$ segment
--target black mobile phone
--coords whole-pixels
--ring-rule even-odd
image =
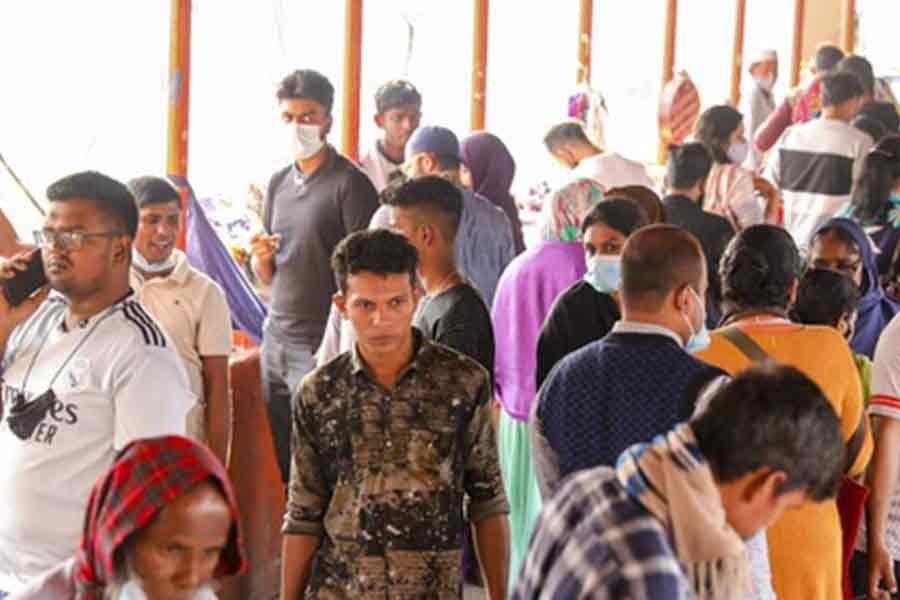
[[[41,251],[38,249],[31,254],[26,271],[17,271],[13,277],[2,281],[2,291],[7,302],[12,306],[16,306],[22,303],[36,291],[48,283],[44,268]]]

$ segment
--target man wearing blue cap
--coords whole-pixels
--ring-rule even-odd
[[[491,306],[499,278],[506,266],[515,256],[511,225],[505,214],[488,200],[460,184],[460,151],[457,136],[449,129],[439,126],[426,126],[418,128],[408,142],[406,150],[407,159],[402,169],[405,175],[411,179],[427,175],[436,175],[448,180],[463,190],[463,213],[456,240],[456,256],[459,267],[481,293],[486,304]],[[381,206],[373,218],[372,226],[386,226],[389,222],[389,207]]]
[[[484,197],[461,185],[460,172],[459,142],[455,134],[447,128],[438,126],[422,126],[414,132],[406,147],[406,161],[401,170],[408,179],[431,175],[442,177],[461,189],[463,200],[463,210],[455,241],[456,264],[461,274],[468,278],[481,295],[486,305],[491,306],[500,276],[515,254],[512,227],[505,213]],[[350,348],[356,340],[350,327],[342,324],[336,311],[332,309],[322,343],[316,354],[316,363],[319,367]],[[391,208],[383,203],[371,218],[370,229],[391,227]],[[392,187],[385,191],[390,195]]]

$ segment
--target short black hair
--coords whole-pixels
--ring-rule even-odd
[[[668,150],[667,179],[669,187],[676,189],[689,189],[708,176],[713,164],[712,156],[704,144],[700,142],[692,142],[677,146],[670,146]]]
[[[368,272],[384,276],[396,274],[408,274],[412,287],[416,286],[417,279],[418,255],[415,247],[402,235],[386,229],[356,231],[343,239],[337,246],[332,255],[331,264],[335,277],[337,287],[341,293],[346,293],[348,276]]]
[[[695,128],[695,139],[704,144],[715,162],[725,164],[732,162],[727,153],[728,141],[730,136],[743,123],[743,115],[733,107],[726,105],[717,105],[709,108],[701,114]]]
[[[53,183],[47,188],[46,195],[50,202],[64,202],[77,199],[86,199],[92,201],[102,213],[115,222],[121,229],[123,233],[133,238],[136,234],[138,222],[138,210],[133,196],[126,185],[115,179],[96,171],[85,171],[69,175],[60,179]]]
[[[376,92],[375,97],[376,113],[383,114],[388,110],[406,105],[414,105],[419,109],[421,108],[422,100],[421,94],[413,84],[406,80],[398,79],[385,82]]]
[[[855,98],[862,98],[865,94],[865,89],[857,76],[848,72],[837,71],[825,75],[820,81],[820,91],[821,103],[823,107],[834,106],[838,106],[846,102]]]
[[[706,410],[690,424],[701,453],[708,463],[717,481],[727,483],[762,468],[785,472],[786,478],[777,492],[781,494],[802,489],[813,502],[829,499],[836,495],[847,458],[838,416],[818,385],[797,369],[786,365],[767,364],[744,370],[715,394]]]
[[[455,240],[463,210],[463,199],[462,192],[451,182],[434,174],[412,179],[394,187],[390,188],[390,192],[382,195],[382,203],[388,206],[417,209],[438,217],[444,237],[451,243]]]
[[[317,102],[325,108],[327,114],[331,114],[333,106],[335,90],[333,86],[326,76],[313,69],[296,70],[285,77],[280,83],[276,92],[276,96],[279,101],[290,99],[309,99]]]
[[[837,71],[840,72],[850,73],[856,76],[862,85],[865,93],[871,97],[874,93],[875,79],[873,67],[867,59],[858,55],[851,55],[843,58],[837,65]]]
[[[622,254],[621,285],[624,305],[651,311],[659,310],[666,297],[672,290],[685,285],[695,286],[700,283],[705,263],[705,256],[698,240],[688,231],[673,225],[656,224],[644,227],[633,233],[627,240]]]
[[[897,134],[900,129],[900,114],[898,114],[897,108],[892,102],[880,102],[874,101],[866,104],[859,110],[858,115],[868,117],[879,121],[884,127],[887,134]]]
[[[863,114],[860,110],[851,122],[851,126],[869,135],[876,144],[879,141],[887,134],[887,130],[881,121],[873,117]]]
[[[855,283],[845,274],[829,269],[810,269],[804,274],[799,283],[796,300],[790,311],[791,319],[801,324],[836,326],[844,314],[853,314],[858,308],[860,293]]]
[[[757,224],[738,232],[727,246],[719,266],[723,300],[744,308],[768,308],[773,307],[787,309],[789,303],[791,285],[800,275],[802,268],[801,258],[795,242],[787,231],[774,225]]]
[[[544,136],[544,142],[547,149],[552,152],[561,146],[567,143],[591,143],[584,129],[584,124],[577,120],[571,119],[557,124],[550,128]]]
[[[167,180],[159,177],[151,176],[144,176],[132,179],[128,182],[127,186],[134,197],[138,211],[146,206],[156,204],[163,204],[172,202],[176,203],[179,209],[182,207],[182,201],[177,189]]]
[[[851,200],[852,217],[864,222],[884,219],[890,206],[890,199],[900,177],[900,135],[888,135],[879,141],[875,147],[870,150],[865,159],[862,173],[855,187]]]
[[[844,52],[836,46],[824,42],[817,47],[813,63],[818,73],[826,73],[836,68],[838,64],[845,56]]]
[[[621,197],[607,197],[601,202],[593,206],[583,219],[581,226],[582,234],[586,233],[589,228],[596,224],[603,224],[617,231],[626,237],[630,236],[633,232],[649,223],[649,219],[643,208],[630,198]]]
[[[652,189],[642,185],[628,185],[624,186],[613,187],[607,190],[605,196],[611,198],[615,197],[626,198],[638,204],[644,210],[648,217],[650,223],[666,223],[666,217],[665,208],[658,194]]]

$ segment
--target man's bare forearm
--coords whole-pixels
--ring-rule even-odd
[[[476,548],[491,600],[504,600],[507,595],[506,591],[509,565],[509,532],[507,516],[503,514],[497,514],[483,519],[474,525]]]
[[[309,577],[314,559],[320,543],[320,538],[306,535],[285,535],[283,540],[281,586],[281,600],[298,600],[303,597]]]

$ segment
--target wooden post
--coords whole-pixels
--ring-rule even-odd
[[[794,0],[794,23],[793,42],[790,81],[791,88],[798,85],[800,81],[800,76],[803,46],[803,36],[805,21],[805,0]]]
[[[674,77],[674,71],[677,31],[678,0],[667,0],[666,7],[666,19],[663,55],[662,78],[660,92]],[[666,150],[660,138],[658,146],[658,163],[663,164],[666,159]]]
[[[580,5],[580,10],[578,40],[578,68],[576,76],[576,83],[579,84],[586,81],[590,85],[591,73],[591,64],[593,13],[593,0],[581,0]]]
[[[843,5],[842,34],[842,48],[845,54],[849,55],[853,53],[855,49],[855,34],[856,4],[855,0],[844,0]]]
[[[731,86],[731,90],[730,99],[733,106],[738,107],[740,100],[740,94],[741,80],[743,72],[743,61],[745,18],[746,0],[735,0],[735,12],[732,61]]]
[[[354,161],[358,161],[359,155],[361,69],[362,28],[363,12],[362,0],[345,0],[345,35],[343,81],[344,87],[342,108],[342,152]]]
[[[190,53],[192,0],[171,0],[168,95],[167,154],[167,172],[171,177],[186,178],[188,171],[189,96],[190,86]],[[177,247],[184,250],[186,238],[187,212],[187,190],[182,186],[178,186],[182,199],[182,227],[177,242]]]
[[[474,9],[472,60],[471,102],[470,123],[472,131],[485,130],[486,98],[486,86],[488,47],[489,0],[475,0],[473,5]]]

